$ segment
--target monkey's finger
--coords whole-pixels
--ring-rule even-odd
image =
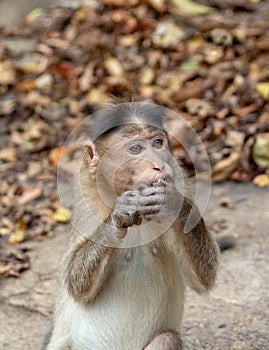
[[[140,182],[135,185],[136,190],[138,190],[140,192],[145,189],[151,186],[151,182],[149,181],[145,181],[147,182]]]
[[[138,205],[139,207],[155,205],[160,205],[164,203],[166,198],[165,194],[156,194],[156,195],[144,197],[139,197],[138,201]]]
[[[142,216],[137,213],[135,213],[134,218],[134,225],[140,225],[143,219]]]
[[[132,205],[125,203],[117,202],[113,211],[114,216],[119,217],[125,216],[130,217],[137,211],[137,206],[136,204]]]
[[[120,211],[123,215],[133,216],[137,211],[137,206],[136,204],[130,205],[131,204],[126,204],[121,206]]]
[[[127,212],[123,214],[123,219],[126,225],[131,226],[136,225],[140,225],[142,221],[143,218],[142,217],[138,212]]]
[[[149,221],[153,220],[156,216],[156,214],[148,214],[142,217],[147,221]]]
[[[117,226],[123,228],[127,228],[134,225],[134,216],[129,213],[123,213],[120,215],[115,217],[115,219]]]
[[[137,197],[139,195],[139,191],[135,190],[131,191],[127,191],[125,192],[121,195],[122,197],[133,198]]]
[[[122,207],[130,205],[133,203],[136,203],[138,199],[139,193],[134,191],[123,192],[119,197],[117,197],[115,202],[115,206]]]
[[[156,214],[159,213],[162,207],[162,205],[155,205],[151,206],[146,206],[142,208],[141,207],[138,211],[141,215],[145,216],[144,215]]]
[[[141,196],[146,196],[144,197],[157,195],[159,194],[166,193],[166,188],[162,186],[163,187],[150,187],[143,189],[140,193]]]

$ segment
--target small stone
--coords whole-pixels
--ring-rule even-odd
[[[218,328],[226,328],[226,324],[223,323],[219,325]]]
[[[219,204],[224,207],[231,208],[235,207],[234,206],[233,202],[232,202],[231,198],[227,197],[223,197],[219,200]]]

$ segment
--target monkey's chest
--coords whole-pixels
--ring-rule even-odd
[[[126,307],[135,309],[136,314],[140,305],[143,308],[155,308],[154,303],[158,301],[162,303],[164,307],[168,307],[170,303],[174,303],[180,296],[177,291],[184,288],[181,284],[181,278],[177,265],[173,259],[165,254],[162,249],[155,245],[147,245],[145,246],[123,250],[119,254],[114,271],[109,282],[109,287],[115,294],[115,300],[120,293],[121,303],[125,303]],[[175,293],[175,286],[177,290]]]
[[[164,298],[167,292],[168,293],[172,282],[169,277],[171,272],[165,265],[159,248],[152,246],[147,247],[133,248],[121,252],[116,263],[115,269],[112,276],[111,285],[115,286],[118,285],[118,290],[120,289],[122,293],[126,296],[126,302],[128,302],[128,295],[131,299],[137,297],[137,299],[146,299],[149,291],[154,292],[154,290],[161,287]]]
[[[171,261],[166,262],[162,261],[161,252],[157,252],[154,247],[148,246],[141,248],[133,248],[130,250],[122,250],[118,257],[114,271],[103,291],[92,305],[89,305],[85,316],[88,321],[80,325],[76,324],[76,329],[84,328],[88,339],[84,339],[89,346],[84,349],[103,350],[123,350],[130,349],[130,343],[132,346],[132,350],[141,350],[145,345],[154,335],[163,330],[170,329],[178,329],[181,321],[184,289],[180,278],[177,273],[176,268]]]

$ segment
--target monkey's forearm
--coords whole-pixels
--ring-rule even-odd
[[[219,250],[214,239],[205,226],[203,218],[200,217],[199,221],[191,231],[186,233],[181,231],[179,235],[179,238],[183,247],[183,253],[190,264],[199,282],[202,284],[206,291],[210,290],[213,286],[215,281],[218,263],[218,258]],[[195,219],[200,215],[199,210],[195,206],[190,199],[186,198],[184,200],[183,209],[175,224],[178,227],[184,228],[191,209]]]
[[[213,287],[215,282],[218,263],[218,249],[216,244],[214,240],[211,236],[204,224],[203,219],[201,219],[199,223],[188,233],[183,233],[182,241],[184,247],[184,251],[194,271],[197,276],[200,283],[204,286],[205,290],[209,290]]]
[[[117,236],[119,229],[113,226],[110,221],[109,222],[101,224],[93,235],[95,241],[89,238],[85,238],[77,243],[68,253],[64,262],[64,281],[71,296],[78,302],[90,302],[96,297],[104,285],[111,272],[111,268],[113,265],[111,262],[115,248],[109,246],[109,241],[115,243],[115,240],[120,240]],[[100,239],[103,244],[96,242],[100,242]]]

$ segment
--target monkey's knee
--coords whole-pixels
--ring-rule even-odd
[[[163,333],[162,333],[155,337],[144,349],[145,350],[182,350],[183,348],[179,333],[175,331],[168,331]]]

